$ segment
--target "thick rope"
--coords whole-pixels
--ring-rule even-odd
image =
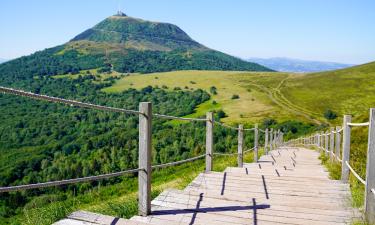
[[[212,153],[215,155],[224,156],[231,156],[238,155],[238,153],[217,153],[219,152],[215,153],[216,152]]]
[[[178,165],[189,162],[191,162],[204,157],[207,155],[205,154],[191,158],[187,159],[174,162],[167,163],[163,164],[157,165],[152,166],[153,169],[162,168]]]
[[[234,127],[221,123],[217,121],[214,121],[214,123],[220,126],[234,130],[239,130],[239,128]]]
[[[347,123],[348,126],[354,127],[369,126],[369,122],[364,122],[366,123]]]
[[[0,86],[0,92],[20,96],[31,98],[39,100],[43,100],[51,102],[66,104],[72,106],[76,106],[84,108],[88,108],[105,111],[124,113],[137,114],[141,114],[139,111],[123,109],[119,108],[110,107],[106,106],[96,105],[88,103],[79,102],[74,100],[69,100],[61,98],[48,96],[46,95],[42,95],[24,91]]]
[[[166,115],[158,114],[153,114],[153,116],[160,118],[173,120],[177,120],[192,121],[198,121],[203,122],[201,121],[205,122],[209,120],[206,119],[196,118],[189,118],[179,117]]]
[[[16,191],[20,191],[30,189],[42,188],[54,186],[59,186],[67,184],[71,184],[83,182],[92,181],[111,178],[114,177],[123,176],[121,175],[132,173],[136,173],[142,169],[132,169],[130,170],[129,170],[118,172],[93,176],[65,180],[57,181],[51,181],[49,182],[32,184],[15,186],[5,187],[0,187],[0,193],[5,192]]]
[[[254,131],[256,129],[254,128],[247,128],[249,129],[244,129],[244,131]]]
[[[354,170],[350,165],[348,162],[349,161],[345,161],[346,164],[355,177],[363,184],[366,185],[366,181],[361,178]]]
[[[30,189],[42,188],[54,186],[59,186],[68,184],[72,184],[90,181],[92,181],[111,178],[121,176],[125,174],[132,173],[136,173],[142,169],[133,169],[129,170],[101,175],[93,176],[65,180],[57,181],[53,181],[42,183],[23,185],[7,187],[0,187],[0,193],[5,192],[18,191]],[[157,165],[152,166],[153,169],[162,168],[178,165],[196,160],[204,157],[205,155],[206,154],[191,158],[184,160],[168,163]]]
[[[246,153],[254,150],[256,148],[254,147],[250,149],[244,151],[243,153]]]

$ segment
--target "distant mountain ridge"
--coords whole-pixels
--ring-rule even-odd
[[[0,58],[0,63],[4,63],[5,62],[9,60],[5,59]]]
[[[354,64],[346,64],[333,62],[315,61],[295,59],[280,57],[275,57],[273,58],[249,58],[248,61],[254,62],[259,64],[277,71],[284,72],[302,72],[300,73],[309,72],[319,72],[333,70],[341,69],[349,67],[354,66]]]

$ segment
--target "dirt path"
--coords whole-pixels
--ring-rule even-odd
[[[314,118],[316,117],[320,117],[320,115],[316,113],[299,106],[291,102],[281,93],[281,89],[284,84],[290,77],[291,76],[288,76],[279,83],[276,88],[272,89],[259,84],[253,83],[248,83],[251,85],[257,88],[261,91],[267,94],[267,95],[270,99],[270,100],[282,108],[294,114],[302,116],[311,121],[319,125],[323,122]]]

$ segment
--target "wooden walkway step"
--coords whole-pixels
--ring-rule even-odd
[[[351,207],[350,191],[349,186],[338,181],[328,179],[328,173],[320,163],[319,154],[311,150],[300,148],[281,148],[261,157],[258,163],[245,163],[243,168],[229,167],[223,172],[215,172],[201,173],[183,190],[166,190],[152,201],[152,215],[147,217],[135,216],[128,220],[119,219],[113,223],[114,218],[95,214],[96,220],[81,218],[94,217],[86,212],[77,212],[57,224],[62,225],[69,224],[155,224],[159,225],[202,224],[265,224],[269,225],[294,224],[328,225],[349,224],[360,217],[359,212]],[[72,223],[77,221],[84,221],[89,223]],[[99,217],[103,223],[97,223]]]

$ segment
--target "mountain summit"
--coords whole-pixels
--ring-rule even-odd
[[[179,49],[194,49],[209,50],[192,39],[180,28],[172,24],[146,21],[144,20],[126,16],[127,15],[119,11],[119,13],[106,19],[95,26],[74,37],[71,41],[91,41],[104,43],[121,44],[126,47],[144,50],[150,50],[169,51]]]
[[[222,70],[245,71],[271,71],[270,69],[255,63],[248,62],[221,52],[210,49],[195,41],[176,25],[167,23],[153,22],[127,16],[125,13],[119,12],[117,14],[109,17],[78,35],[65,44],[52,48],[37,52],[29,56],[22,57],[0,65],[0,74],[7,74],[16,78],[24,77],[45,76],[72,73],[76,73],[81,70],[94,69],[114,70],[119,72],[140,73],[162,72],[178,70]]]

